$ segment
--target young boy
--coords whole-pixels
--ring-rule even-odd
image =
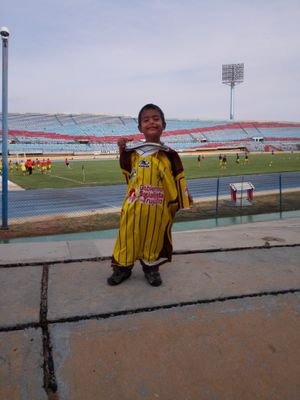
[[[171,261],[172,253],[171,227],[177,210],[181,208],[188,208],[192,201],[187,189],[182,163],[177,152],[163,145],[160,140],[162,133],[166,126],[165,118],[161,109],[153,104],[147,104],[140,111],[138,117],[138,127],[145,139],[143,146],[130,147],[126,145],[129,139],[125,138],[119,139],[118,143],[120,155],[120,165],[128,185],[127,194],[122,206],[119,232],[113,253],[112,262],[113,274],[107,279],[108,285],[118,285],[131,276],[131,271],[135,261],[140,259],[147,282],[153,286],[160,286],[162,282],[159,271],[159,266],[166,262]]]

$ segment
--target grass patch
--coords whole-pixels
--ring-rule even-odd
[[[106,185],[121,184],[125,183],[117,159],[104,160],[74,161],[71,160],[69,169],[65,166],[63,160],[53,162],[51,174],[43,175],[36,169],[31,176],[24,175],[19,171],[14,170],[9,172],[9,180],[26,189],[59,188],[65,188]],[[219,166],[218,155],[213,155],[207,156],[201,161],[200,166],[197,160],[197,155],[191,156],[182,156],[182,161],[184,166],[186,178],[190,179],[210,177],[217,177],[241,175],[296,171],[300,171],[300,155],[297,153],[277,153],[273,154],[250,154],[248,163],[244,163],[244,156],[240,155],[240,163],[236,164],[236,154],[228,155],[226,169]]]

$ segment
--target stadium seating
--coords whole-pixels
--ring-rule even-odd
[[[116,144],[119,137],[125,135],[137,140],[142,138],[137,126],[137,120],[131,117],[88,114],[45,114],[29,113],[21,114],[11,112],[8,116],[8,149],[11,154],[26,153],[39,154],[64,153],[69,154],[83,153],[116,154],[118,149]],[[260,122],[252,121],[238,122],[167,119],[167,128],[162,137],[163,142],[180,152],[223,148],[227,146],[232,148],[245,147],[250,151],[262,151],[273,148],[281,150],[299,150],[300,142],[300,123],[276,122]],[[3,118],[0,113],[0,124]]]

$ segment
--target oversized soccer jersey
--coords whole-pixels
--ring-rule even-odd
[[[161,150],[154,149],[151,155],[138,150],[123,151],[120,156],[120,164],[128,185],[127,194],[122,206],[119,232],[114,249],[112,263],[115,265],[132,266],[136,260],[140,259],[145,266],[159,265],[172,259],[172,246],[171,229],[176,211],[180,208],[188,208],[190,204],[181,160],[175,151],[169,148],[165,148]]]

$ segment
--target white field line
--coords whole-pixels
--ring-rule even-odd
[[[84,182],[76,180],[73,179],[60,176],[51,174],[51,175],[48,176],[51,177],[60,179],[70,181],[72,182],[82,184],[80,185],[87,183],[85,182]],[[97,182],[89,182],[89,184],[97,184]]]

